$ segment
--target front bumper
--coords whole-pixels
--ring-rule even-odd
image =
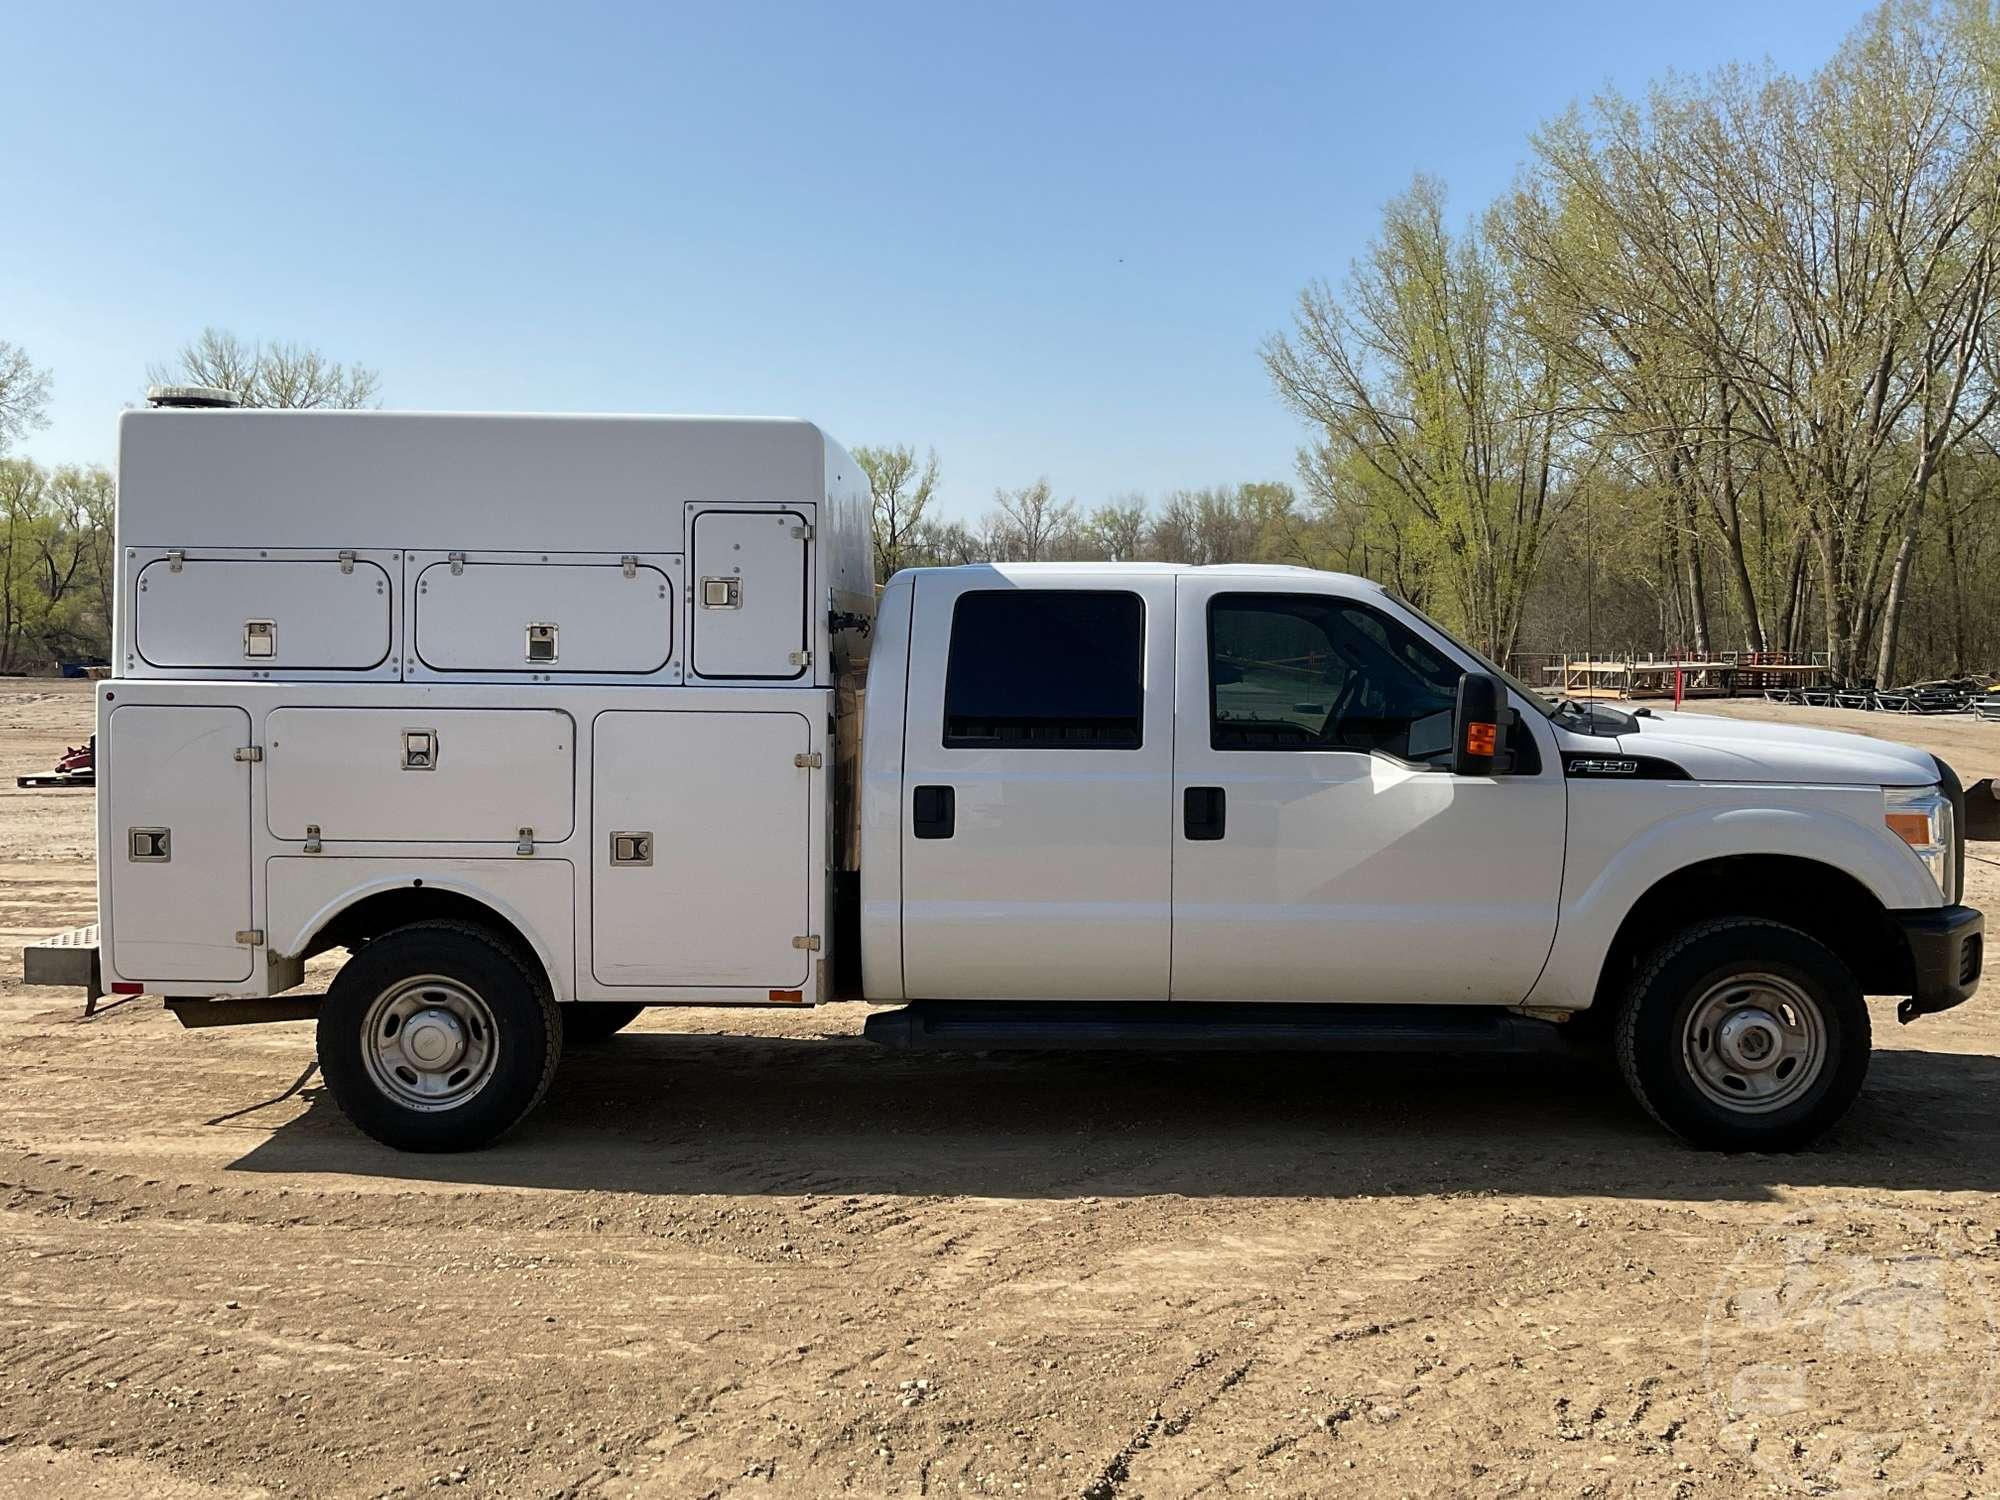
[[[1898,1020],[1906,1024],[1921,1015],[1946,1011],[1971,999],[1978,989],[1983,958],[1983,916],[1977,909],[1958,905],[1889,913],[1904,934],[1912,960],[1913,994],[1898,1005]]]

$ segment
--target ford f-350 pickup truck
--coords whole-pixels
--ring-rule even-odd
[[[874,585],[866,477],[810,423],[772,420],[239,411],[201,393],[170,392],[122,421],[115,671],[98,696],[100,927],[28,951],[27,975],[163,995],[188,1025],[315,1016],[326,1083],[362,1130],[409,1150],[487,1143],[530,1112],[568,1042],[606,1037],[649,1005],[801,1005],[866,998],[868,1036],[898,1046],[1530,1051],[1604,1045],[1652,1116],[1697,1146],[1797,1148],[1839,1118],[1864,1082],[1871,1037],[1864,993],[1901,996],[1904,1021],[1969,999],[1980,980],[1982,917],[1962,904],[1964,809],[1958,781],[1930,754],[1856,735],[1546,700],[1369,580],[1284,567],[1057,564],[908,570]],[[312,954],[350,953],[325,996],[290,996]]]

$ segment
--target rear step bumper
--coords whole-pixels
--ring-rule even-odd
[[[1112,1004],[928,1001],[870,1015],[863,1027],[866,1040],[904,1050],[1284,1051],[1369,1052],[1431,1051],[1524,1054],[1566,1054],[1581,1050],[1562,1024],[1516,1015],[1494,1007],[1201,1003],[1197,1002]]]

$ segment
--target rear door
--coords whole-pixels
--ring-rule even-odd
[[[903,941],[906,993],[914,999],[1166,999],[1171,942],[1172,576],[1142,576],[1108,585],[1087,575],[1009,574],[997,569],[924,574],[916,581],[902,789]]]
[[[1560,759],[1545,718],[1529,709],[1511,740],[1514,760],[1492,776],[1457,776],[1447,769],[1456,683],[1465,667],[1431,631],[1383,598],[1304,590],[1288,580],[1190,575],[1181,579],[1172,995],[1175,999],[1516,1004],[1531,990],[1553,942],[1563,867],[1566,798]]]
[[[250,717],[239,707],[125,705],[111,711],[101,763],[109,831],[111,967],[124,979],[163,983],[236,983],[251,977],[252,950],[235,936],[251,926],[250,819],[250,764],[236,759],[236,751],[249,743]]]

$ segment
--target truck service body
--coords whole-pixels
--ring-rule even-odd
[[[1793,1147],[1844,1111],[1867,1066],[1866,992],[1904,995],[1903,1019],[1969,999],[1979,981],[1982,919],[1962,904],[1963,798],[1948,768],[1921,751],[1862,737],[1672,713],[1550,705],[1369,580],[1275,566],[1032,564],[908,570],[875,587],[866,475],[814,425],[792,420],[251,411],[170,406],[125,414],[121,425],[114,671],[98,692],[99,930],[29,951],[28,973],[166,996],[190,1025],[317,1014],[322,1065],[342,1108],[378,1138],[419,1150],[479,1145],[522,1118],[570,1043],[609,1034],[646,1004],[799,1005],[853,997],[903,1008],[870,1017],[869,1035],[896,1044],[1539,1048],[1601,1038],[1655,1117],[1700,1145]],[[279,999],[328,948],[353,954],[323,1001]]]

